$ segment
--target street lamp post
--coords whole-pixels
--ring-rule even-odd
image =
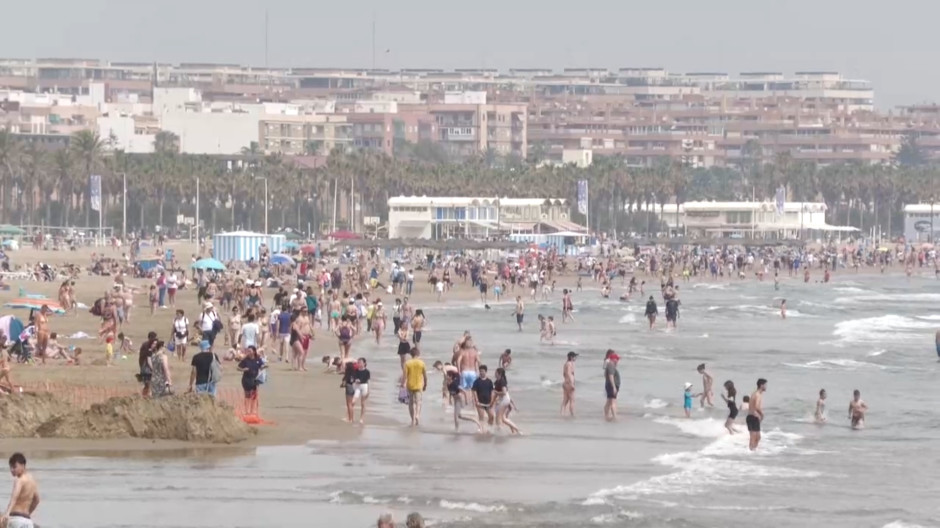
[[[254,180],[259,180],[259,179],[264,181],[264,231],[265,235],[269,235],[268,213],[269,213],[268,190],[268,178],[261,176],[255,176]]]

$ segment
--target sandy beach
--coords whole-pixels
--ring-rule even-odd
[[[240,452],[257,446],[302,444],[311,440],[348,440],[360,435],[361,426],[344,423],[344,398],[338,375],[325,373],[319,359],[324,355],[337,355],[336,338],[319,326],[308,357],[308,372],[292,372],[285,363],[271,362],[272,382],[261,391],[261,415],[269,424],[259,426],[257,435],[235,447],[172,441],[31,439],[27,443],[15,438],[0,439],[0,449],[11,450],[99,453],[111,455],[141,451],[188,451],[194,449]],[[63,361],[52,361],[45,366],[14,364],[12,375],[16,384],[37,390],[49,389],[79,402],[100,400],[109,395],[129,395],[141,391],[134,376],[138,371],[136,354],[116,361],[114,366],[94,365],[105,357],[104,343],[96,338],[101,319],[80,308],[77,313],[51,317],[51,330],[58,333],[60,345],[82,347],[83,364],[71,367]],[[150,330],[157,332],[161,339],[168,339],[175,309],[158,309],[151,316],[147,302],[147,292],[152,280],[125,277],[126,284],[138,288],[131,320],[120,328],[138,347]],[[28,247],[9,254],[13,267],[43,262],[58,266],[68,263],[89,267],[96,248],[82,248],[75,252],[41,251]],[[85,273],[75,282],[76,300],[89,306],[114,285],[111,277],[91,276]],[[0,305],[17,296],[20,288],[31,294],[43,294],[55,300],[60,282],[10,281],[10,291],[0,291]],[[224,376],[220,388],[230,402],[238,403],[239,377],[232,362],[223,362]],[[170,360],[174,385],[180,391],[186,391],[191,368],[187,359],[194,353],[191,346],[185,362]],[[188,288],[178,291],[177,304],[192,322],[199,312],[194,289]],[[421,274],[411,299],[416,306],[438,304]],[[443,302],[465,302],[478,298],[478,293],[468,286],[450,291]],[[171,242],[166,247],[175,250],[179,260],[187,263],[195,248],[194,244]],[[25,320],[29,311],[3,308],[0,313],[12,313]],[[121,252],[106,248],[103,252],[110,257],[120,259]],[[93,337],[82,339],[69,339],[75,332],[83,332]],[[372,424],[383,422],[381,416],[373,415],[368,418]],[[375,377],[389,376],[388,372],[374,372]],[[388,328],[384,338],[395,339]],[[373,338],[369,335],[357,337],[357,341]],[[220,336],[216,352],[222,351]],[[277,290],[265,290],[270,295]]]
[[[292,372],[285,363],[271,362],[272,380],[261,392],[261,415],[268,424],[259,426],[257,435],[235,446],[205,445],[187,442],[140,440],[136,439],[100,440],[32,439],[27,443],[15,438],[0,439],[0,449],[23,449],[32,452],[77,452],[110,455],[154,450],[187,453],[193,450],[243,452],[257,446],[302,444],[312,440],[349,440],[361,435],[362,427],[343,422],[343,393],[339,386],[339,376],[325,373],[319,360],[322,355],[336,355],[336,339],[324,329],[319,327],[310,351],[307,372]],[[51,331],[58,332],[60,345],[83,347],[82,366],[67,366],[64,361],[53,361],[46,365],[14,365],[12,375],[15,382],[32,390],[50,390],[85,406],[110,396],[139,393],[140,387],[134,377],[137,371],[136,353],[111,366],[97,365],[104,357],[104,343],[95,338],[73,339],[67,337],[81,331],[95,337],[101,320],[81,308],[77,313],[51,318]],[[138,288],[131,320],[120,328],[137,346],[152,329],[164,339],[168,339],[174,313],[172,308],[158,309],[151,316],[147,304],[147,291],[152,280],[125,278],[127,284]],[[58,266],[68,263],[89,267],[93,253],[102,251],[97,248],[83,248],[73,252],[41,251],[28,247],[10,254],[13,267],[44,262]],[[91,276],[86,273],[76,283],[76,299],[89,306],[113,285],[111,277]],[[11,290],[0,292],[0,304],[18,296],[20,288],[31,294],[43,294],[54,300],[60,282],[10,281]],[[433,325],[433,307],[440,304],[426,283],[426,275],[419,272],[411,299],[414,306],[427,308]],[[240,403],[239,375],[233,363],[225,362],[223,368],[225,373],[220,388],[225,400],[236,405]],[[446,293],[443,303],[471,303],[480,299],[477,290],[461,284]],[[177,294],[177,304],[192,321],[199,312],[194,288],[184,288]],[[178,391],[186,391],[190,372],[189,362],[171,359],[174,385]],[[187,263],[196,249],[192,243],[168,242],[180,261]],[[878,274],[877,268],[864,268],[858,273],[851,269],[841,270],[835,274],[844,277],[850,275],[868,276]],[[557,277],[557,289],[574,287],[575,272]],[[445,359],[449,351],[425,351],[425,359]],[[109,257],[120,259],[121,251],[106,247],[103,251]],[[13,313],[25,319],[29,311],[4,309],[2,313]],[[374,414],[369,417],[370,424],[382,423],[383,417]],[[802,282],[802,276],[780,278],[791,283]],[[619,281],[614,281],[613,298],[619,295]],[[389,372],[379,371],[372,374],[378,378],[389,376]],[[903,271],[897,266],[886,271],[892,275]],[[813,282],[821,280],[821,273],[814,270]],[[585,278],[585,288],[598,286]],[[384,338],[395,339],[388,328]],[[357,337],[357,341],[371,339],[371,335]],[[221,337],[216,350],[221,350]]]

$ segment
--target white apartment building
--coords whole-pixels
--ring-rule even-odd
[[[427,239],[472,238],[477,239],[508,233],[519,233],[586,232],[586,228],[570,221],[570,207],[566,199],[475,197],[409,197],[401,196],[389,198],[389,238],[418,238]]]
[[[904,232],[905,240],[909,243],[922,243],[929,242],[933,243],[936,239],[937,232],[940,231],[940,204],[909,204],[904,206]]]
[[[825,203],[815,202],[786,202],[780,215],[775,203],[769,202],[685,202],[677,207],[675,203],[654,207],[655,214],[662,212],[661,221],[667,224],[671,232],[682,233],[695,237],[714,238],[722,237],[739,238],[775,238],[784,239],[828,237],[833,233],[850,233],[858,230],[853,227],[828,225],[825,219],[827,207]]]

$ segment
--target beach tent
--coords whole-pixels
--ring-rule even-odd
[[[26,234],[26,231],[18,227],[8,224],[0,225],[0,235],[11,236],[21,236]]]
[[[24,326],[21,320],[12,315],[9,315],[0,317],[0,330],[7,338],[8,342],[12,344],[19,342],[19,337],[23,330]]]
[[[271,254],[280,253],[284,251],[287,243],[287,239],[286,235],[282,234],[273,234],[268,236],[268,240],[267,244]]]
[[[221,262],[257,260],[260,258],[260,246],[266,243],[272,255],[283,251],[287,241],[284,235],[266,235],[262,233],[241,231],[237,232],[215,234],[213,238],[213,256]]]

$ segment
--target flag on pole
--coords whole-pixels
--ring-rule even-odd
[[[101,175],[90,175],[89,187],[90,205],[92,210],[97,211],[101,210]]]
[[[776,192],[775,199],[776,211],[777,215],[783,215],[786,197],[786,188],[782,185],[778,187]]]
[[[577,207],[580,214],[586,215],[588,211],[588,180],[579,180],[577,186]]]

